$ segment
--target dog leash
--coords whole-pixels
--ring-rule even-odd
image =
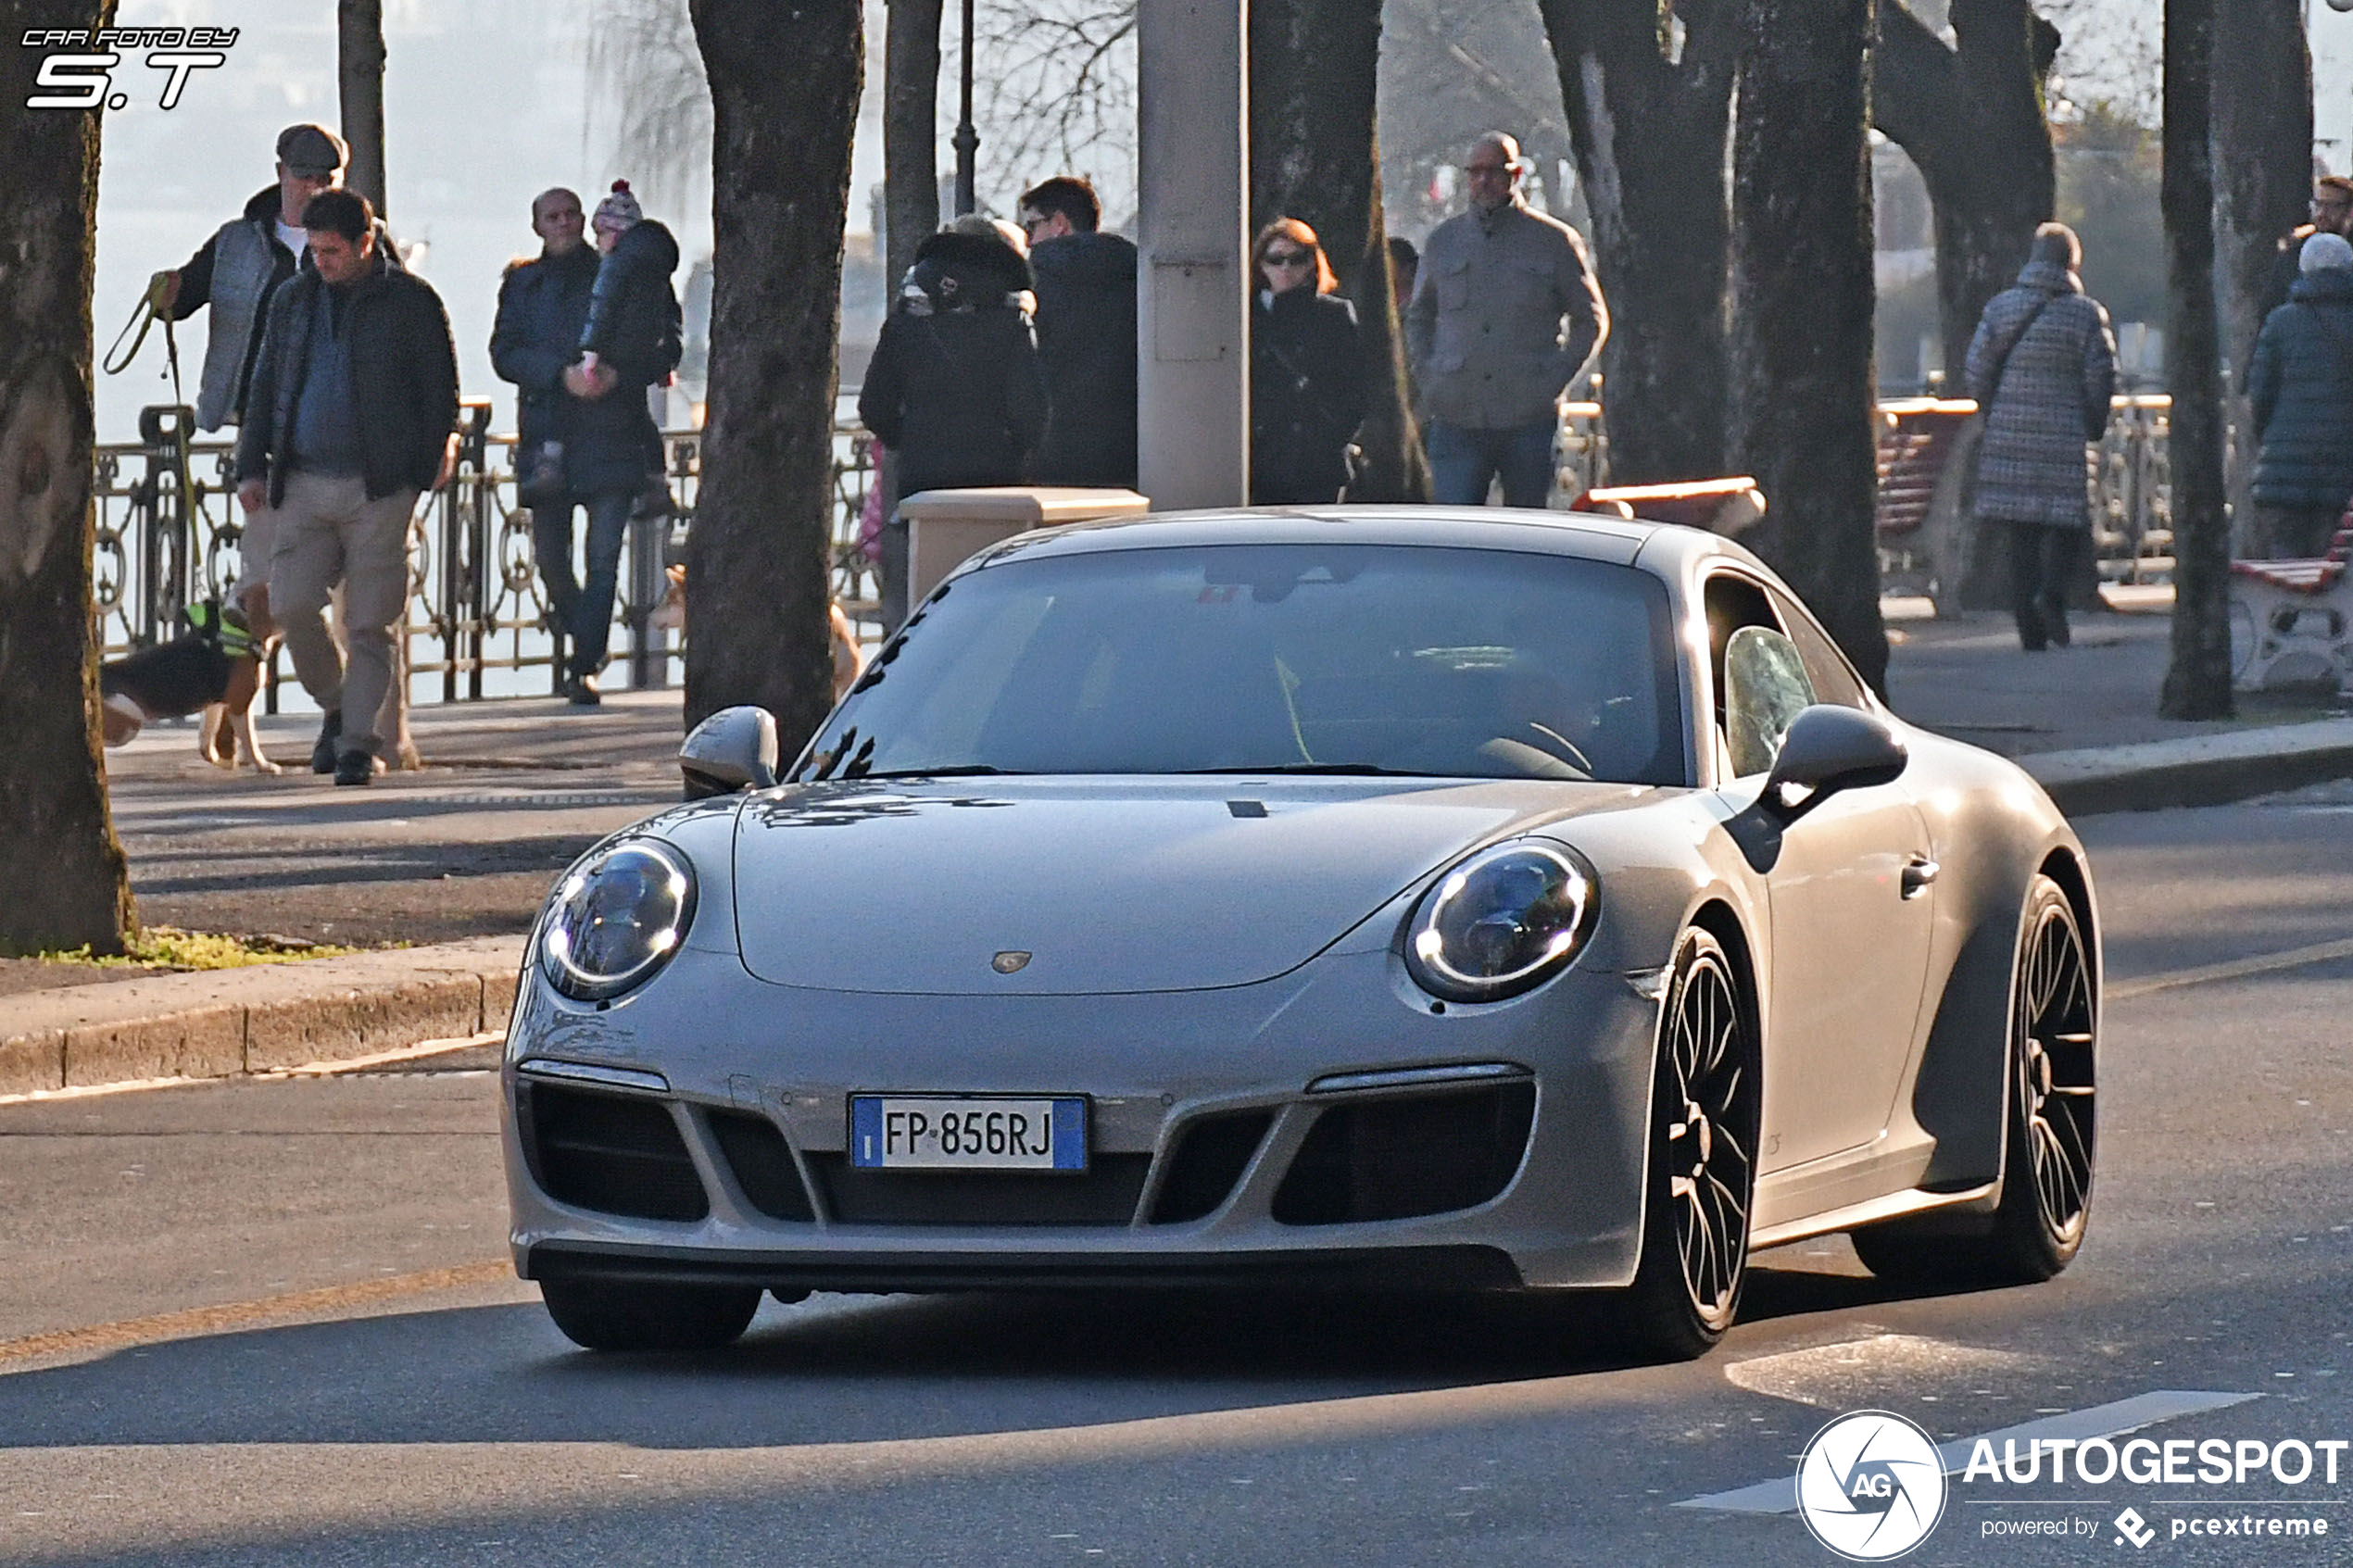
[[[167,300],[172,276],[168,270],[153,274],[147,288],[101,362],[107,374],[122,374],[136,358],[151,329],[158,320],[162,324],[175,413],[171,458],[183,508],[193,508],[195,497],[191,470],[191,445],[174,324]],[[129,350],[122,351],[124,338],[131,338]]]

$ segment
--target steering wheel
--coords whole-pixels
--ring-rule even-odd
[[[1519,741],[1569,764],[1590,778],[1597,776],[1593,765],[1579,746],[1563,735],[1541,722],[1530,721],[1522,727]]]

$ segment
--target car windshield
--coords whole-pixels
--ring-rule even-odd
[[[1001,773],[1362,773],[1683,784],[1687,773],[1668,605],[1655,579],[1632,568],[1552,555],[1411,546],[1272,544],[1130,549],[1008,558],[959,578],[924,608],[836,713],[795,775],[803,779]]]

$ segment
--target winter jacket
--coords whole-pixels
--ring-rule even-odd
[[[1319,295],[1303,286],[1278,294],[1260,292],[1252,313],[1252,503],[1262,505],[1333,503],[1349,478],[1347,450],[1367,410],[1367,375],[1360,332],[1353,304],[1337,295]]]
[[[1554,420],[1559,395],[1607,334],[1607,317],[1579,236],[1567,225],[1515,201],[1491,211],[1475,208],[1441,223],[1427,242],[1403,321],[1409,352],[1428,420],[1470,429],[1512,429]]]
[[[1048,484],[1133,488],[1138,479],[1138,254],[1133,243],[1112,233],[1078,232],[1040,242],[1030,255],[1036,279],[1036,334],[1052,413],[1036,465],[1038,481]]]
[[[430,285],[398,269],[380,235],[370,271],[352,286],[347,302],[352,387],[366,495],[375,499],[407,488],[429,489],[436,478],[457,415],[458,370],[446,309]],[[271,300],[236,448],[236,479],[268,478],[270,505],[282,505],[290,464],[294,412],[309,362],[309,337],[320,291],[328,286],[308,264]]]
[[[220,227],[180,270],[180,288],[171,317],[182,321],[208,305],[212,309],[196,408],[197,427],[209,433],[239,420],[271,295],[296,271],[296,257],[277,236],[276,224],[283,198],[274,182],[250,197],[239,218]]]
[[[2261,444],[2252,472],[2251,497],[2260,507],[2335,511],[2353,497],[2353,269],[2330,269],[2300,276],[2290,290],[2290,302],[2271,313],[2259,334],[2248,382],[2252,418]]]
[[[937,488],[1016,484],[1028,478],[1027,462],[1048,427],[1048,399],[1038,350],[1022,296],[1032,282],[1028,266],[1002,239],[943,232],[924,241],[894,310],[885,322],[858,400],[861,421],[897,456],[900,495]]]
[[[666,383],[682,354],[682,312],[670,281],[681,258],[674,236],[661,223],[643,220],[627,230],[599,262],[578,345],[617,373],[619,383],[600,398],[569,399],[564,467],[568,487],[576,495],[642,488],[662,466],[660,431],[648,408],[648,389]]]
[[[512,262],[502,278],[489,350],[494,372],[518,386],[519,429],[518,472],[529,472],[543,442],[571,442],[569,405],[575,401],[562,385],[562,372],[579,358],[577,346],[587,319],[591,290],[599,270],[599,257],[593,247],[581,244],[561,256],[543,256]]]
[[[1974,510],[1978,518],[2088,529],[2093,458],[2087,447],[2106,431],[2115,387],[2115,344],[2105,309],[2083,293],[2077,275],[2053,262],[2032,262],[2020,271],[2018,282],[1988,302],[1967,354],[1966,377],[1969,393],[1986,412],[1978,453]]]

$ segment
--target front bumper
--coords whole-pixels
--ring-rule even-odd
[[[1276,981],[1218,990],[1106,996],[921,996],[838,993],[758,982],[733,956],[688,948],[640,992],[601,1010],[567,1001],[527,975],[507,1048],[505,1138],[515,1261],[522,1274],[747,1283],[790,1291],[1278,1284],[1471,1288],[1607,1286],[1628,1284],[1639,1260],[1644,1136],[1658,1010],[1614,973],[1576,969],[1512,1001],[1435,1010],[1389,951],[1333,952]],[[1025,1174],[974,1185],[982,1223],[942,1222],[928,1173],[893,1173],[886,1184],[847,1171],[848,1096],[867,1093],[1088,1095],[1094,1195],[1063,1188],[1030,1210],[1019,1196],[1066,1177]],[[592,1092],[658,1108],[674,1128],[678,1183],[702,1194],[668,1218],[635,1217],[549,1196],[529,1108],[548,1085],[535,1061],[652,1076]],[[1443,1125],[1489,1124],[1465,1111],[1478,1094],[1494,1102],[1515,1158],[1485,1183],[1430,1173],[1429,1203],[1454,1190],[1477,1201],[1424,1214],[1395,1170],[1367,1179],[1365,1148],[1378,1147],[1431,1104]],[[1259,1129],[1222,1181],[1186,1198],[1188,1133],[1212,1123]],[[1357,1129],[1340,1162],[1378,1186],[1379,1198],[1302,1203],[1297,1172],[1331,1158],[1335,1131]],[[780,1202],[747,1173],[739,1135],[759,1129],[806,1200]],[[1335,1077],[1474,1064],[1507,1073],[1452,1083],[1325,1084]]]

